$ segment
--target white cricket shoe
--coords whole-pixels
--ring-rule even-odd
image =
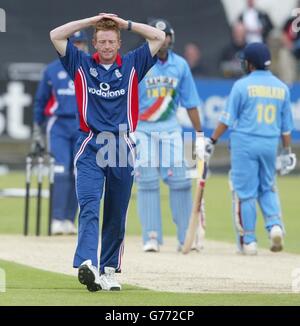
[[[76,235],[77,233],[77,229],[74,223],[69,220],[64,220],[63,222],[64,230],[64,234],[69,235]]]
[[[64,228],[64,221],[55,219],[54,218],[51,224],[51,234],[54,235],[61,235],[63,234],[65,229]]]
[[[191,249],[192,250],[199,252],[204,249],[205,234],[205,230],[201,227],[202,228],[198,227],[196,234],[196,236],[192,246]]]
[[[81,284],[86,285],[88,290],[91,292],[95,292],[101,290],[100,279],[99,271],[96,267],[92,265],[92,261],[91,260],[87,260],[82,263],[78,269],[78,279]]]
[[[116,279],[115,274],[115,268],[111,267],[105,267],[104,270],[104,275],[103,273],[100,277],[100,285],[103,290],[110,291],[119,291],[121,290],[121,286]]]
[[[151,239],[147,241],[143,247],[144,252],[159,252],[159,245],[157,239]]]
[[[204,248],[202,246],[198,245],[196,241],[194,241],[191,247],[190,251],[194,251],[199,252]],[[182,252],[183,245],[180,244],[180,242],[177,246],[177,252]]]
[[[283,250],[283,232],[282,228],[278,225],[274,225],[276,226],[273,226],[270,232],[271,245],[270,250],[273,252],[279,252]]]
[[[257,255],[257,244],[256,242],[252,242],[248,244],[243,244],[243,254],[245,255],[252,256]]]

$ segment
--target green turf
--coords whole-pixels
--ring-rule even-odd
[[[205,197],[206,203],[207,225],[207,238],[217,240],[233,242],[235,237],[233,230],[231,212],[231,195],[229,191],[227,177],[216,175],[212,175],[207,182]],[[300,243],[299,239],[300,221],[299,215],[300,211],[299,195],[300,183],[300,177],[291,176],[278,179],[278,183],[287,234],[285,242],[285,250],[289,252],[300,253]],[[23,227],[23,222],[24,200],[20,198],[0,199],[1,214],[0,219],[0,234],[21,234]],[[165,235],[175,235],[175,227],[172,221],[168,198],[168,188],[162,184],[161,191],[161,196],[163,223],[163,231]],[[136,190],[134,186],[128,214],[127,235],[141,235],[141,228],[137,214],[136,201]],[[15,173],[4,176],[0,176],[0,188],[24,187],[24,175],[20,173]],[[257,234],[260,247],[268,248],[268,238],[263,226],[263,220],[260,213],[258,219]],[[44,199],[43,204],[43,233],[46,234],[48,202]],[[32,233],[34,232],[34,225],[35,201],[31,200],[31,209],[32,215],[30,228]]]
[[[228,306],[252,305],[259,306],[271,305],[276,306],[295,305],[300,305],[300,295],[248,294],[199,294],[169,293],[152,291],[125,285],[122,292],[106,292],[102,291],[94,293],[89,292],[79,283],[75,277],[38,270],[21,265],[0,260],[0,268],[5,270],[7,286],[5,294],[0,292],[0,306],[33,305],[54,305],[58,306],[63,305],[78,306],[76,305],[120,306],[124,305],[129,306]]]
[[[111,306],[132,305],[164,305],[168,306],[185,305],[207,306],[220,305],[300,305],[300,295],[229,294],[183,294],[155,292],[131,286],[124,286],[121,293],[109,293],[105,292],[89,293],[80,285],[75,277],[41,271],[12,263],[0,261],[0,268],[5,270],[7,278],[7,293],[0,293],[0,305],[107,305]],[[226,177],[213,175],[208,181],[206,191],[207,231],[207,237],[211,239],[233,242],[234,236],[231,219],[231,200]],[[286,250],[291,252],[300,253],[298,230],[300,229],[298,194],[300,182],[300,177],[279,178],[279,186],[287,231]],[[1,210],[0,223],[0,234],[21,234],[23,227],[23,220],[24,200],[20,198],[1,198],[0,203]],[[175,228],[172,222],[168,201],[168,189],[162,184],[161,191],[164,235],[175,235]],[[139,235],[141,230],[136,211],[136,189],[134,188],[128,216],[127,235]],[[0,177],[0,188],[24,188],[24,175],[20,173],[15,173]],[[268,246],[267,237],[263,228],[262,218],[260,215],[257,233],[261,246]],[[43,233],[46,234],[47,200],[43,204]],[[33,234],[34,228],[34,221],[32,217],[30,230]],[[35,201],[31,200],[32,212],[35,212]]]

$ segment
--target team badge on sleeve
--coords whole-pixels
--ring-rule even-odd
[[[62,80],[67,78],[68,76],[66,71],[60,71],[57,76],[58,76],[58,79]]]
[[[119,69],[116,69],[115,72],[116,77],[120,79],[122,76],[121,71],[120,73]]]

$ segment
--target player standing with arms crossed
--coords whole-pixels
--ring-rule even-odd
[[[124,20],[112,14],[100,14],[97,16],[71,22],[52,30],[50,34],[52,42],[59,53],[63,64],[75,83],[76,95],[79,109],[78,113],[81,133],[77,143],[77,153],[74,164],[77,172],[76,181],[76,188],[80,209],[78,243],[73,264],[75,268],[79,268],[78,273],[79,281],[87,286],[90,291],[105,290],[120,290],[121,288],[115,277],[115,272],[121,272],[121,261],[124,248],[124,241],[126,216],[133,180],[133,168],[128,161],[125,167],[121,167],[119,153],[120,147],[125,146],[126,158],[129,162],[133,149],[133,144],[128,136],[129,132],[134,131],[136,127],[138,115],[138,100],[137,96],[138,84],[155,62],[155,55],[165,39],[165,35],[162,31],[147,25]],[[95,26],[93,44],[97,52],[91,57],[77,50],[67,38],[75,32],[91,26]],[[120,30],[131,30],[148,40],[142,46],[121,57],[118,53],[121,44]],[[117,154],[117,166],[99,166],[99,160],[105,159],[101,157],[101,150],[104,145],[95,140],[101,137],[108,133],[114,140],[111,150]],[[101,276],[99,276],[97,254],[99,235],[99,208],[105,181],[104,211],[102,229],[100,265]],[[126,128],[120,131],[122,126]]]
[[[282,140],[282,150],[281,155],[282,171],[289,172],[296,166],[296,157],[291,152],[291,133],[293,126],[289,88],[268,70],[271,63],[271,54],[266,45],[261,43],[253,43],[245,47],[242,56],[242,64],[247,75],[235,83],[228,100],[226,108],[221,116],[219,124],[210,139],[206,139],[205,155],[208,160],[213,152],[215,144],[225,131],[230,127],[231,171],[231,179],[233,190],[233,210],[239,251],[247,255],[257,255],[257,241],[255,233],[256,223],[256,202],[257,200],[264,216],[265,226],[271,241],[270,251],[277,252],[283,249],[284,226],[281,217],[281,211],[279,197],[275,187],[276,167],[276,158],[280,136]]]
[[[74,223],[78,206],[76,195],[75,186],[74,169],[73,165],[75,144],[79,135],[76,118],[77,107],[74,84],[58,58],[46,67],[35,97],[33,137],[31,148],[32,153],[41,150],[45,150],[45,146],[41,128],[47,119],[47,143],[50,153],[54,156],[56,164],[55,169],[52,209],[53,214],[51,228],[52,235],[67,234],[76,234],[77,230]],[[85,31],[79,31],[70,37],[70,41],[79,49],[87,53],[88,49],[87,43],[88,39]]]
[[[136,172],[136,178],[138,189],[138,211],[142,225],[144,249],[145,252],[157,252],[163,241],[160,202],[160,177],[170,188],[170,203],[173,219],[177,227],[178,251],[183,245],[192,207],[191,180],[187,178],[182,143],[182,129],[177,120],[176,113],[179,104],[186,108],[189,116],[196,131],[196,153],[199,159],[203,159],[204,151],[204,134],[202,130],[197,107],[200,103],[196,87],[189,67],[185,59],[176,54],[172,51],[175,35],[170,23],[163,19],[155,19],[150,24],[166,33],[166,39],[158,53],[158,61],[139,85],[140,113],[136,135],[138,143],[139,157]],[[165,153],[164,148],[168,149],[171,153]],[[157,166],[152,165],[157,162]]]

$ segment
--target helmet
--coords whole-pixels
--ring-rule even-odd
[[[167,20],[158,18],[160,19],[155,19],[150,21],[149,24],[151,26],[156,27],[156,28],[161,30],[165,32],[166,34],[171,36],[171,47],[175,42],[175,34],[174,30],[171,25]]]
[[[256,69],[260,70],[264,70],[268,68],[271,64],[271,54],[269,48],[263,43],[249,43],[244,49],[241,53],[239,58],[243,61],[247,61],[253,65]]]
[[[87,35],[85,31],[81,30],[82,31],[78,31],[74,33],[74,34],[69,37],[69,39],[72,43],[77,42],[88,42],[88,38]]]

